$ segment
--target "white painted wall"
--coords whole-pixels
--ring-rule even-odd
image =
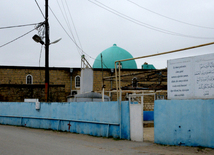
[[[134,141],[141,141],[142,143],[143,139],[143,105],[141,104],[130,104],[130,132],[131,140]]]

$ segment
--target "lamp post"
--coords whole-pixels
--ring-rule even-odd
[[[50,43],[49,36],[49,30],[48,13],[48,0],[45,0],[45,23],[44,21],[45,27],[45,43],[44,42],[40,36],[36,35],[35,35],[32,37],[35,42],[40,43],[43,45],[45,44],[45,100],[47,102],[49,102],[49,46],[50,44],[54,44],[60,41],[61,39],[61,38],[54,41]]]
[[[49,100],[49,47],[50,43],[49,36],[49,30],[48,13],[48,0],[45,0],[45,23],[44,21],[45,29],[45,43],[44,42],[40,36],[36,35],[35,34],[32,38],[35,42],[40,43],[43,45],[45,44],[45,100],[47,103]],[[55,43],[59,41],[58,39],[56,42],[53,43]]]

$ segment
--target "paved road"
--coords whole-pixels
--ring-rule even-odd
[[[109,154],[107,155],[116,154],[137,154],[139,151],[131,148],[142,146],[148,146],[153,144],[147,143],[141,143],[133,142],[125,140],[114,140],[110,138],[92,137],[92,136],[62,132],[53,131],[38,129],[34,129],[22,127],[10,126],[0,125],[0,155],[55,155],[53,154],[60,155],[90,155]]]
[[[197,154],[197,155],[201,154],[214,155],[214,149],[205,148],[173,146],[164,146],[155,144],[151,141],[143,142],[135,142],[124,140],[115,140],[111,138],[94,137],[86,135],[76,134],[65,132],[60,132],[48,130],[38,129],[34,129],[23,127],[10,126],[0,125],[0,155],[129,155],[136,154],[153,155],[174,154],[190,154],[192,155]]]

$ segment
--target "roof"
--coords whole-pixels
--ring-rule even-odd
[[[108,69],[115,68],[115,61],[126,59],[133,58],[133,57],[129,52],[124,49],[119,47],[115,44],[112,47],[108,48],[99,54],[96,58],[93,65],[93,68],[101,68]],[[135,61],[136,60],[128,60],[130,61],[126,61],[122,62],[122,69],[137,69],[137,65]],[[103,61],[103,66],[102,64]]]
[[[157,69],[151,64],[143,64],[142,67],[142,69]]]

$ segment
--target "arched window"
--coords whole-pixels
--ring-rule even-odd
[[[132,80],[132,85],[133,87],[137,87],[138,85],[138,83],[136,82],[138,82],[136,77],[135,76]]]
[[[75,78],[75,88],[80,88],[80,76],[78,74]]]
[[[33,76],[29,74],[29,75],[26,76],[26,84],[33,84]]]

